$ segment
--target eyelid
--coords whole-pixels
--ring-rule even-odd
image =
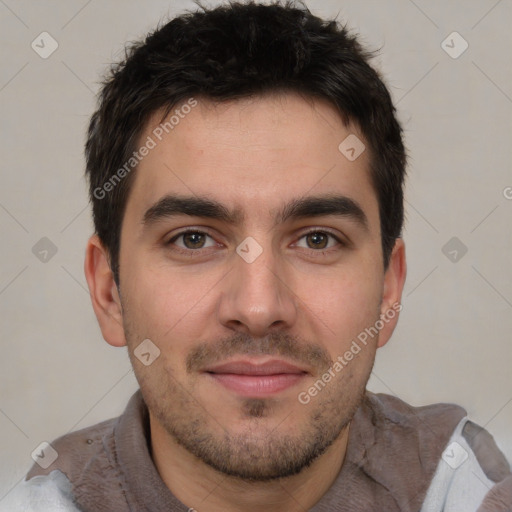
[[[311,227],[304,231],[298,236],[297,241],[292,245],[296,245],[298,241],[311,234],[316,233],[323,233],[333,238],[337,243],[337,245],[344,247],[349,245],[349,242],[339,235],[328,228],[317,226],[319,227]],[[174,244],[175,241],[182,236],[191,233],[198,233],[211,238],[218,245],[219,243],[209,231],[208,228],[202,227],[186,227],[177,233],[173,234],[171,238],[165,242],[165,245],[169,245]],[[195,252],[199,252],[202,250],[210,249],[212,246],[195,249],[189,249],[174,245],[176,251],[190,253]],[[317,249],[305,248],[315,252],[321,252],[322,249]],[[336,247],[330,247],[322,251],[334,249]]]
[[[298,241],[310,234],[317,233],[322,233],[326,234],[334,239],[341,246],[346,246],[350,243],[344,238],[337,233],[334,233],[331,229],[319,226],[319,227],[308,228],[308,230],[301,233],[297,240]],[[316,252],[320,252],[321,250],[317,248]],[[333,249],[333,247],[326,249],[322,249],[325,250]],[[315,249],[310,249],[313,250]]]
[[[189,249],[175,245],[176,240],[185,235],[192,233],[197,233],[206,236],[210,238],[214,241],[217,246],[219,243],[207,228],[201,227],[202,228],[187,227],[178,232],[174,234],[166,241],[164,241],[164,245],[167,246],[173,245],[175,250],[179,252],[188,252],[186,253],[198,252],[202,250],[210,249],[213,245],[212,246],[196,249]]]

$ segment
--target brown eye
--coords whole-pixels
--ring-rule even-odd
[[[299,239],[298,246],[308,249],[318,250],[322,250],[329,249],[337,245],[343,245],[337,237],[330,233],[325,231],[321,231],[317,230],[306,233]]]
[[[196,250],[214,246],[215,242],[210,235],[204,232],[198,231],[185,231],[173,237],[166,245],[176,245],[178,248],[188,250]]]
[[[308,247],[314,249],[325,249],[328,244],[328,235],[324,233],[318,232],[314,232],[306,235],[306,239]]]
[[[186,234],[182,235],[183,239],[184,246],[190,249],[195,249],[203,247],[205,242],[205,235],[201,233],[197,232],[186,233]]]

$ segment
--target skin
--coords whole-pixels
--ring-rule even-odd
[[[309,510],[331,486],[343,463],[352,417],[364,393],[377,350],[389,340],[398,319],[397,313],[308,404],[299,403],[298,394],[309,389],[339,356],[345,354],[354,339],[400,301],[406,274],[404,241],[397,240],[386,270],[383,266],[378,201],[369,177],[369,150],[350,162],[337,148],[350,133],[365,141],[355,125],[345,126],[335,109],[327,102],[285,93],[215,104],[204,99],[139,163],[127,204],[121,234],[119,291],[114,283],[106,250],[94,234],[87,244],[85,270],[93,305],[105,340],[113,346],[127,346],[150,416],[152,457],[163,480],[178,499],[198,512]],[[304,372],[297,382],[284,390],[262,397],[242,396],[203,371],[207,365],[239,358],[259,363],[278,358],[298,366]],[[144,213],[166,194],[208,198],[244,214],[234,222],[182,214],[143,225]],[[357,202],[367,218],[366,228],[352,217],[326,215],[275,222],[275,214],[291,200],[336,193]],[[161,355],[146,367],[132,354],[143,339],[151,339]],[[250,264],[235,251],[248,236],[256,240],[263,252]],[[161,112],[152,117],[140,139],[144,142],[161,120]],[[176,237],[185,229],[206,232],[209,236]],[[326,231],[344,242],[325,236]]]

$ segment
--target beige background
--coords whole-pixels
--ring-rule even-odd
[[[512,461],[512,338],[512,187],[511,155],[512,87],[512,2],[508,0],[392,0],[312,1],[307,4],[319,15],[339,15],[373,47],[383,47],[375,62],[383,71],[399,109],[411,155],[407,191],[407,222],[405,232],[409,269],[400,324],[391,342],[379,352],[369,389],[398,395],[415,406],[440,401],[456,402],[466,407],[472,419],[490,430],[505,453]],[[0,399],[0,499],[21,480],[31,463],[30,454],[41,442],[121,413],[136,385],[125,349],[114,349],[103,342],[90,303],[82,268],[85,244],[92,227],[83,172],[84,131],[95,106],[94,94],[101,74],[107,64],[120,56],[124,42],[141,37],[163,17],[193,6],[189,1],[0,0],[1,65],[0,70],[1,146],[0,229],[2,243],[0,277],[1,338]],[[48,31],[60,46],[48,59],[42,59],[30,46],[42,31]],[[455,30],[470,44],[467,50],[455,60],[440,45]],[[58,250],[45,264],[34,255],[31,248],[43,237],[49,238]],[[454,236],[469,249],[456,263],[450,260],[441,249]],[[459,52],[464,42],[456,36],[448,39],[452,52]]]

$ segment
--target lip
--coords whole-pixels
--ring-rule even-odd
[[[295,385],[309,374],[306,370],[285,361],[272,359],[263,362],[244,360],[236,360],[205,368],[204,373],[229,390],[246,397],[262,398],[277,394]]]

